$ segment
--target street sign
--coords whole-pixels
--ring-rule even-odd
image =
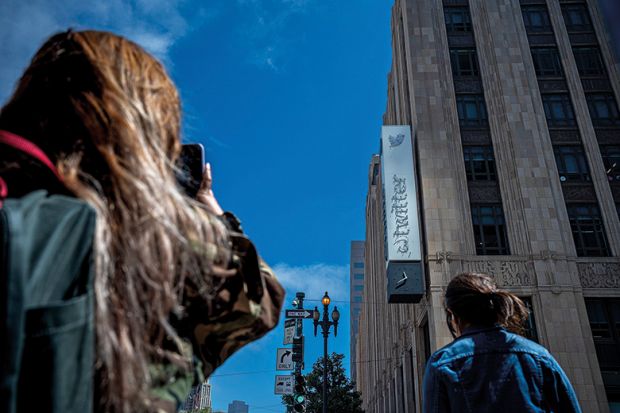
[[[301,309],[302,310],[292,309],[287,309],[285,313],[286,318],[293,319],[305,319],[312,318],[313,314],[313,312],[307,310]]]
[[[278,348],[277,351],[276,370],[293,370],[293,353],[291,349],[287,348]]]
[[[296,325],[296,320],[292,319],[287,319],[289,320],[285,320],[284,339],[283,345],[284,344],[291,344],[293,343],[293,339],[295,335]]]
[[[284,395],[293,394],[293,375],[275,375],[275,389],[274,394],[279,395]]]

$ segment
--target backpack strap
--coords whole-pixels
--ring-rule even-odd
[[[11,147],[26,154],[40,162],[48,168],[61,183],[63,180],[56,168],[47,155],[36,145],[32,142],[18,135],[4,130],[0,130],[0,143]],[[0,175],[0,207],[2,207],[3,200],[7,198],[8,194],[8,187],[6,182]]]

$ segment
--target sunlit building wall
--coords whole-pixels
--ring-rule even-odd
[[[355,348],[358,332],[359,317],[363,300],[364,278],[364,241],[351,241],[350,262],[350,370],[352,380],[356,380],[357,368]]]
[[[532,310],[526,334],[550,349],[572,380],[584,412],[613,412],[620,408],[620,224],[620,117],[618,110],[620,75],[598,0],[396,0],[392,15],[392,67],[389,75],[385,125],[411,125],[415,136],[427,283],[427,293],[419,304],[387,304],[385,271],[380,156],[371,158],[367,202],[364,294],[356,348],[358,385],[367,412],[420,412],[422,377],[429,354],[452,341],[446,325],[442,295],[450,279],[462,270],[492,273],[499,285],[521,296]]]

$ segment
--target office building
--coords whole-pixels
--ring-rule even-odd
[[[620,412],[620,247],[620,117],[618,109],[620,73],[598,0],[396,0],[392,14],[392,66],[389,75],[384,125],[410,125],[414,136],[426,288],[426,293],[418,304],[387,304],[386,296],[381,156],[372,156],[368,177],[364,294],[356,343],[357,387],[362,394],[365,412],[420,412],[424,365],[432,352],[452,341],[445,319],[442,296],[450,279],[459,272],[472,271],[492,274],[499,285],[521,296],[532,311],[526,334],[549,349],[565,370],[573,384],[584,412]]]
[[[228,405],[228,413],[249,413],[249,407],[246,403],[242,401],[234,400],[233,402]]]
[[[199,410],[212,407],[211,398],[211,385],[208,380],[194,387],[193,387],[186,400],[184,406],[181,410],[181,412],[187,412]]]
[[[356,381],[356,362],[355,351],[358,329],[359,316],[363,299],[364,279],[364,241],[352,241],[350,255],[350,364],[351,379]]]

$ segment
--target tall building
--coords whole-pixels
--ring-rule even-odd
[[[186,400],[181,412],[192,411],[208,408],[212,408],[211,397],[211,385],[208,380],[194,387],[193,387]]]
[[[442,295],[450,279],[459,272],[474,271],[492,274],[500,286],[520,295],[532,310],[526,334],[550,350],[572,381],[584,412],[618,412],[620,408],[620,167],[620,67],[615,59],[598,0],[396,0],[392,14],[393,63],[388,78],[387,108],[384,117],[384,125],[410,125],[414,136],[426,283],[426,293],[418,304],[387,304],[386,296],[381,156],[372,156],[368,180],[364,294],[356,346],[358,389],[362,394],[365,412],[420,412],[421,386],[426,360],[433,351],[453,341],[446,324]]]
[[[364,282],[364,241],[351,241],[350,264],[350,363],[351,378],[356,381],[356,355],[355,351],[358,332],[359,315],[360,315],[363,298]]]
[[[249,413],[249,407],[246,403],[242,401],[234,400],[233,402],[229,404],[228,409],[228,413]]]

